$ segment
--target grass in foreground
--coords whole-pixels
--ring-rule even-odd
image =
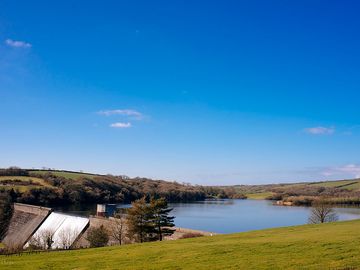
[[[44,253],[9,257],[0,256],[0,269],[7,269],[360,269],[360,220],[317,225],[308,225],[273,229],[228,235],[221,235],[210,237],[163,242],[140,244],[116,247]]]

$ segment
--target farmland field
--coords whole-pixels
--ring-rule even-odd
[[[31,171],[32,170],[28,171],[31,173],[44,174],[50,173],[56,176],[63,177],[69,179],[77,180],[82,177],[93,178],[98,175],[96,175],[87,173],[75,172],[63,171],[49,170],[45,170]]]
[[[313,186],[325,187],[344,188],[344,189],[355,190],[360,189],[360,180],[358,179],[353,179],[355,180],[350,180],[332,181],[314,183],[309,184]]]
[[[44,187],[48,187],[52,188],[52,186],[44,181],[43,179],[34,177],[24,176],[0,176],[0,187],[6,189],[14,189],[19,191],[20,192],[24,192],[31,189]]]
[[[246,195],[248,199],[263,200],[272,195],[272,192],[260,192],[258,193],[247,193]]]

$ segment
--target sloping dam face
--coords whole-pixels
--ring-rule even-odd
[[[52,212],[40,226],[36,231],[32,238],[25,246],[26,247],[32,244],[46,248],[48,236],[51,235],[52,244],[50,248],[54,249],[60,248],[65,249],[70,248],[73,244],[81,235],[84,231],[89,225],[89,219],[87,218],[72,216],[59,213]]]
[[[48,216],[51,212],[50,208],[14,203],[14,213],[11,219],[8,231],[3,241],[6,246],[13,247],[22,247],[30,238]]]

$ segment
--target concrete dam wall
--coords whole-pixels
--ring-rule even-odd
[[[36,206],[16,203],[14,205],[14,213],[11,219],[9,228],[7,233],[3,241],[4,244],[8,246],[23,246],[30,238],[52,211],[50,208]]]

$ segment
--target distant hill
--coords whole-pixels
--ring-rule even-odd
[[[144,196],[166,197],[170,202],[205,200],[203,199],[216,198],[265,199],[290,202],[296,205],[310,205],[315,199],[324,198],[333,204],[360,204],[360,179],[355,179],[331,181],[292,183],[259,185],[242,185],[213,187],[184,184],[160,180],[154,180],[146,178],[121,176],[95,174],[62,170],[41,170],[11,168],[7,169],[0,169],[0,190],[10,190],[15,201],[42,205],[86,202],[90,203],[99,202],[130,202]]]
[[[237,192],[245,194],[250,199],[265,199],[280,200],[292,202],[296,205],[309,205],[315,199],[322,198],[334,204],[360,204],[360,179],[347,179],[349,180],[325,181],[277,184],[257,185],[239,185],[233,186]]]
[[[10,192],[14,201],[39,205],[50,205],[80,203],[110,202],[114,203],[119,202],[129,203],[144,196],[164,197],[170,202],[203,200],[207,198],[225,198],[229,197],[223,189],[211,187],[196,186],[160,180],[154,180],[146,178],[131,178],[124,176],[103,175],[69,171],[53,170],[32,170],[16,168],[9,168],[7,169],[0,169],[0,190],[4,190]]]
[[[31,169],[33,170],[28,170],[30,174],[31,173],[46,175],[50,172],[52,174],[57,176],[66,178],[76,180],[82,177],[92,178],[104,176],[106,175],[88,173],[71,171],[63,170],[37,170]]]
[[[254,191],[258,192],[267,191],[273,188],[286,187],[312,186],[313,187],[326,187],[341,188],[351,190],[360,190],[360,179],[348,179],[346,180],[336,180],[308,182],[288,183],[276,184],[254,185],[236,185],[232,186],[240,190],[249,191]]]

